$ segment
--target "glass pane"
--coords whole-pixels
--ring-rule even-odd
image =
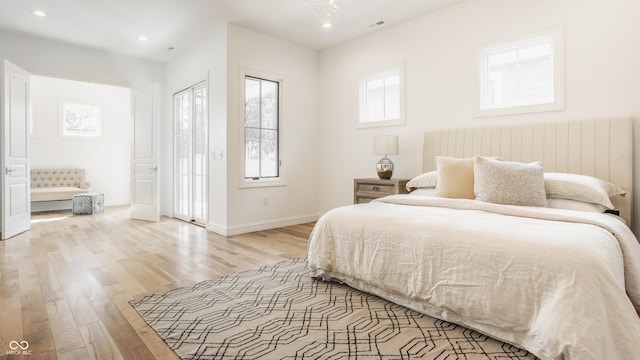
[[[197,175],[202,175],[206,173],[207,138],[207,118],[206,95],[206,88],[199,88],[194,91],[195,112],[194,131],[194,148],[193,152],[194,158],[194,173]]]
[[[385,104],[384,106],[385,110],[384,119],[387,120],[394,120],[400,118],[400,94],[399,75],[393,75],[385,78],[385,89],[384,100]]]
[[[554,99],[552,39],[550,37],[545,39],[536,38],[531,41],[508,49],[488,51],[485,57],[487,79],[484,85],[485,95],[484,108],[493,108],[552,103]]]
[[[262,145],[261,154],[262,157],[261,162],[261,177],[274,177],[278,176],[278,134],[277,130],[263,130],[261,136],[261,147]]]
[[[245,128],[245,178],[249,178],[260,177],[260,129]]]
[[[80,104],[64,103],[63,106],[63,135],[78,136],[98,136],[100,133],[100,108],[96,106]]]
[[[245,127],[260,127],[260,81],[256,79],[250,78],[245,78]]]
[[[278,83],[270,81],[262,80],[262,128],[273,129],[278,129]]]
[[[365,96],[366,96],[365,102],[366,100],[366,121],[378,121],[384,119],[384,79],[380,78],[378,79],[366,80]]]

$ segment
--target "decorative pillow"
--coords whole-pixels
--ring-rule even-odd
[[[438,173],[438,178],[436,186],[436,192],[435,196],[449,198],[455,198],[474,199],[474,158],[458,158],[438,156],[436,162]]]
[[[410,194],[414,195],[431,196],[435,196],[435,192],[436,192],[435,188],[428,188],[424,187],[426,188],[418,188],[413,191],[410,192]]]
[[[609,209],[614,208],[609,196],[618,195],[625,195],[626,192],[614,184],[609,182],[585,175],[562,173],[550,172],[544,174],[545,186],[547,197],[551,198],[572,200],[603,205]]]
[[[417,176],[410,180],[406,185],[407,190],[410,191],[413,189],[428,188],[435,188],[437,183],[438,177],[438,171],[432,171]]]
[[[481,201],[507,205],[512,205],[546,207],[547,202],[545,191],[544,174],[543,166],[540,162],[526,163],[499,161],[483,157],[477,156],[475,160],[474,172],[475,176],[475,183],[474,188],[476,199]]]
[[[578,201],[566,199],[561,199],[549,198],[547,202],[547,207],[552,208],[572,210],[602,213],[608,209],[604,205],[589,203]]]

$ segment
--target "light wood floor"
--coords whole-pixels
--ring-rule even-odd
[[[165,217],[158,223],[129,220],[127,207],[106,208],[104,215],[74,216],[69,212],[52,212],[33,216],[32,230],[0,243],[0,358],[21,359],[177,359],[176,355],[138,315],[127,301],[151,293],[156,293],[260,266],[306,255],[308,237],[314,224],[306,224],[230,237],[219,236],[200,227]],[[10,341],[29,342],[28,355],[8,355]]]

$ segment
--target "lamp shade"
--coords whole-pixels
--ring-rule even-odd
[[[399,155],[399,147],[398,136],[394,135],[380,135],[374,136],[373,147],[373,155]]]

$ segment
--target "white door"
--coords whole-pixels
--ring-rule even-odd
[[[159,86],[155,85],[140,87],[132,87],[132,93],[133,127],[131,201],[131,218],[150,221],[159,221],[159,185],[158,181],[159,139],[159,104],[160,95]]]
[[[208,194],[207,187],[208,159],[207,155],[208,143],[208,107],[207,82],[202,82],[178,93],[174,94],[174,205],[174,218],[206,225],[207,221]]]
[[[2,146],[1,167],[2,174],[1,207],[1,239],[7,239],[30,229],[30,172],[28,158],[29,81],[30,73],[5,60],[1,60],[0,82],[2,91],[0,102],[0,119],[1,125],[0,130]]]

